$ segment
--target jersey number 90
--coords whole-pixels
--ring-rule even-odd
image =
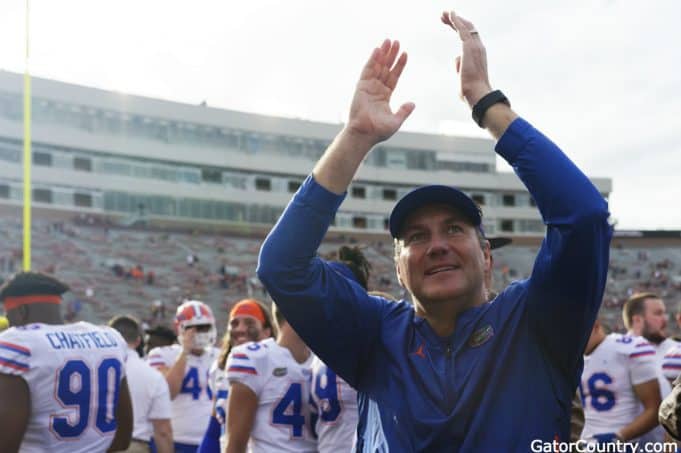
[[[89,367],[83,360],[70,360],[59,370],[56,384],[55,395],[58,402],[65,408],[72,408],[76,410],[76,416],[71,417],[53,414],[50,418],[50,429],[61,439],[72,439],[81,436],[88,426],[91,418],[94,418],[94,426],[100,433],[105,434],[116,430],[117,424],[114,414],[115,407],[118,401],[121,376],[121,362],[113,357],[102,361],[94,372]]]

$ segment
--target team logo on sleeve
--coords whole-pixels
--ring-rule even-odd
[[[285,367],[278,367],[280,368],[275,368],[272,373],[274,377],[281,377],[285,376],[288,372],[287,368]]]
[[[472,348],[478,347],[490,340],[494,336],[494,331],[493,327],[489,324],[487,324],[474,332],[469,339],[468,346]]]

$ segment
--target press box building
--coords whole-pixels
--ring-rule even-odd
[[[247,113],[131,95],[38,78],[32,78],[32,100],[33,206],[67,212],[96,214],[122,220],[143,216],[148,221],[188,223],[267,230],[276,220],[289,200],[342,125]],[[370,153],[357,175],[335,219],[332,230],[351,233],[386,233],[388,215],[396,200],[415,186],[434,183],[457,185],[482,206],[486,233],[518,236],[542,236],[545,229],[537,209],[524,186],[512,172],[498,172],[492,139],[405,132],[400,132]],[[0,70],[0,205],[22,205],[23,95],[23,75]],[[591,179],[606,199],[611,191],[611,179]]]

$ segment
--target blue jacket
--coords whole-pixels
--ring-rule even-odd
[[[368,295],[363,289],[331,270],[327,263],[315,254],[343,197],[332,194],[309,177],[297,192],[262,246],[257,274],[280,309],[311,349],[359,392],[361,417],[358,429],[358,451],[499,452],[528,452],[533,439],[569,441],[570,405],[583,367],[582,354],[599,308],[606,280],[611,229],[606,201],[586,177],[557,146],[521,118],[514,121],[496,145],[496,151],[508,161],[533,195],[548,229],[529,279],[512,284],[492,302],[463,311],[458,317],[455,331],[448,339],[437,336],[425,319],[416,316],[412,306],[405,302],[395,303]]]

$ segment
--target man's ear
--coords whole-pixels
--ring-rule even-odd
[[[631,323],[632,327],[637,324],[641,322],[643,322],[643,316],[639,314],[634,314],[631,319]]]
[[[397,280],[399,285],[404,288],[405,287],[401,279],[400,274],[400,268],[399,263],[396,259],[395,264],[395,269]]]

